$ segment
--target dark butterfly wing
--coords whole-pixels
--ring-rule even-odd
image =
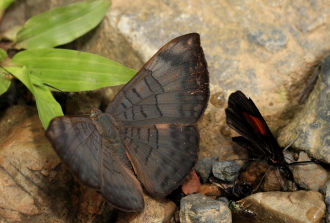
[[[261,158],[259,159],[265,158],[267,157],[267,153],[263,150],[262,149],[259,145],[256,145],[249,141],[249,140],[242,136],[237,136],[239,137],[233,137],[232,140],[244,148],[248,150],[251,157],[252,158]]]
[[[183,178],[190,173],[196,162],[198,157],[199,139],[198,131],[195,126],[184,126],[172,124],[157,124],[157,125],[145,127],[128,127],[123,130],[124,143],[128,153],[132,161],[134,169],[145,188],[150,194],[161,196],[165,196],[182,183]]]
[[[266,156],[276,161],[282,162],[284,159],[283,153],[283,149],[279,146],[276,140],[262,116],[252,100],[247,98],[240,90],[231,94],[229,98],[228,104],[228,108],[226,110],[226,120],[228,125],[233,129],[244,137],[249,141],[248,148],[254,146],[254,153],[262,157]]]
[[[119,123],[126,150],[139,179],[149,193],[156,195],[166,195],[177,187],[189,173],[196,162],[199,149],[199,134],[194,125],[206,108],[209,96],[209,79],[206,61],[200,43],[199,34],[193,33],[176,38],[161,48],[128,84],[119,93],[107,109],[108,113]]]
[[[141,126],[166,123],[171,123],[194,124],[206,109],[209,96],[209,79],[206,61],[204,57],[203,50],[200,45],[200,38],[198,33],[192,33],[177,38],[168,43],[156,53],[138,73],[118,94],[107,110],[115,119],[128,126]]]
[[[69,168],[78,179],[87,185],[99,191],[105,198],[109,202],[118,208],[128,211],[135,211],[142,210],[144,206],[144,202],[142,194],[142,190],[140,184],[135,177],[129,164],[128,159],[123,151],[123,144],[114,144],[109,142],[106,138],[101,136],[97,130],[95,123],[88,117],[71,117],[66,116],[53,119],[46,133],[46,135],[51,142],[55,150],[62,160]]]

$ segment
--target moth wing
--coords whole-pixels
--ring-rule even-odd
[[[261,158],[261,159],[266,157],[267,155],[267,153],[266,152],[262,150],[258,144],[255,144],[250,141],[244,137],[243,136],[239,136],[237,137],[233,137],[232,140],[236,143],[243,147],[244,148],[249,151],[250,156],[253,158]]]
[[[280,160],[284,159],[282,151],[283,150],[278,144],[275,138],[269,128],[267,124],[252,100],[246,97],[240,90],[231,94],[228,101],[228,107],[225,111],[227,124],[233,129],[252,143],[252,144],[257,145],[257,149],[261,150],[259,154],[267,154],[272,157],[277,157],[274,159]]]

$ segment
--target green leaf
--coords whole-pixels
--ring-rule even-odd
[[[6,51],[2,49],[0,49],[0,61],[2,61],[8,58],[8,55]]]
[[[27,21],[23,29],[19,31],[17,35],[16,46],[18,48],[32,49],[41,48],[49,48],[68,43],[88,32],[99,24],[107,12],[111,4],[111,0],[95,0],[93,1],[88,1],[69,5],[69,6],[57,8],[36,16]]]
[[[50,91],[45,86],[39,85],[34,85],[34,95],[36,100],[39,116],[45,129],[47,129],[50,122],[54,117],[63,116],[63,112],[61,107],[60,105],[55,99]]]
[[[7,91],[10,86],[11,82],[11,79],[10,79],[8,74],[7,73],[4,69],[0,67],[0,95],[1,95]]]
[[[32,92],[35,97],[37,105],[39,116],[45,129],[47,128],[51,120],[55,117],[59,116],[63,116],[63,113],[61,107],[54,98],[51,92],[46,88],[48,87],[43,86],[42,81],[35,77],[31,77],[29,68],[23,67],[7,67],[6,69],[21,81],[25,85],[26,85],[31,92]]]
[[[9,6],[14,2],[16,1],[14,0],[1,0],[0,3],[0,10],[4,10],[5,9]]]
[[[82,91],[93,90],[104,87],[118,85],[127,83],[137,72],[118,63],[97,55],[70,50],[58,49],[36,49],[23,51],[15,55],[12,62],[19,66],[25,66],[29,68],[31,75],[37,77],[43,82],[65,91],[73,92],[74,91]]]
[[[15,76],[17,78],[33,93],[33,86],[31,81],[29,75],[28,71],[26,67],[5,67],[5,69]]]

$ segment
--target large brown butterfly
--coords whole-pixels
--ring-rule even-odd
[[[191,171],[197,161],[199,149],[199,133],[195,125],[198,120],[206,109],[209,96],[209,79],[206,61],[201,47],[199,34],[191,33],[172,40],[163,47],[147,62],[130,82],[124,86],[103,114],[100,110],[93,110],[90,116],[67,116],[54,118],[47,130],[46,135],[52,144],[60,158],[76,177],[85,184],[99,191],[109,203],[120,209],[127,211],[141,211],[144,207],[141,183],[149,194],[156,196],[166,196],[181,184],[184,179]]]

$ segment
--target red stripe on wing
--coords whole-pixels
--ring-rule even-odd
[[[245,112],[243,112],[244,116],[248,118],[249,120],[258,131],[263,135],[267,135],[266,126],[266,124],[261,120],[260,119]]]

